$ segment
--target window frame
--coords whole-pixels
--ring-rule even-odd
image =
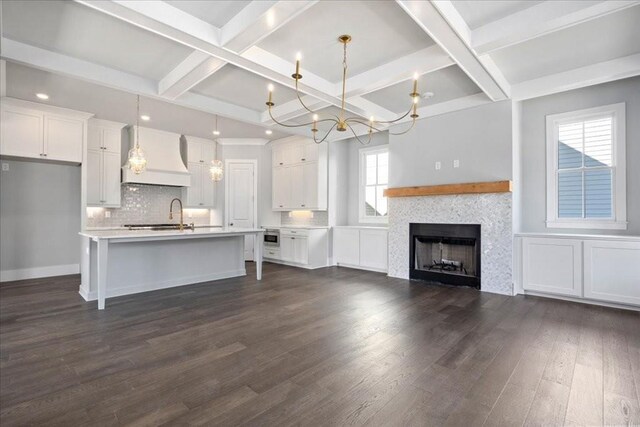
[[[627,229],[626,204],[626,106],[624,102],[546,116],[546,228],[615,229],[622,230]],[[559,125],[599,117],[612,114],[612,211],[613,217],[609,219],[585,218],[558,218],[558,144]]]
[[[359,151],[359,223],[374,223],[378,224],[383,223],[388,223],[388,209],[386,216],[366,216],[365,201],[366,177],[366,156],[372,154],[389,153],[389,145],[387,144],[371,147],[361,148]]]

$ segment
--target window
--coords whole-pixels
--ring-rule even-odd
[[[360,222],[387,222],[387,198],[383,195],[388,183],[388,145],[361,149],[360,152],[360,193],[359,200]]]
[[[547,227],[559,228],[626,229],[625,124],[625,104],[621,103],[579,111],[547,116]]]

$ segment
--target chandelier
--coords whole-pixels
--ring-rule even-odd
[[[139,142],[139,129],[140,107],[140,95],[137,95],[137,109],[135,133],[135,146],[129,151],[128,156],[128,165],[129,169],[133,171],[137,175],[143,173],[146,169],[147,161],[145,157],[144,152],[140,147]]]
[[[347,45],[352,39],[350,35],[342,35],[338,37],[339,42],[343,44],[343,62],[341,107],[339,116],[333,115],[331,117],[320,119],[317,113],[305,105],[301,98],[298,87],[298,84],[302,77],[300,73],[300,55],[298,54],[296,58],[296,66],[295,73],[291,75],[295,82],[295,89],[297,98],[300,103],[309,113],[313,114],[311,122],[300,124],[286,124],[279,121],[272,115],[272,107],[276,105],[273,101],[273,93],[274,87],[271,83],[268,88],[268,100],[266,103],[270,117],[277,124],[284,127],[293,128],[311,126],[311,130],[313,134],[313,140],[317,143],[324,142],[334,129],[339,132],[344,132],[349,130],[353,135],[361,144],[365,145],[370,142],[373,131],[381,131],[378,125],[388,125],[399,122],[408,116],[412,119],[411,125],[404,131],[398,133],[388,132],[393,135],[401,135],[410,131],[414,127],[416,119],[420,116],[417,113],[417,107],[420,97],[417,88],[418,75],[414,73],[413,90],[409,95],[412,99],[409,110],[404,114],[396,119],[387,121],[377,120],[372,116],[368,121],[359,117],[345,117],[345,101],[347,70]],[[326,123],[324,122],[332,123],[331,127],[321,139],[317,138],[318,130],[318,123]],[[368,129],[368,138],[365,140],[361,139],[353,128],[354,125],[363,126]]]

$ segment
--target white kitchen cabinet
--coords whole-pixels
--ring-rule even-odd
[[[340,226],[333,229],[333,248],[334,260],[336,265],[375,271],[386,272],[388,268],[388,229],[380,227],[372,227]]]
[[[213,208],[214,204],[215,182],[210,179],[208,163],[192,162],[188,162],[188,170],[191,175],[191,186],[183,188],[183,199],[186,207],[193,208]]]
[[[514,256],[514,280],[517,292],[538,295],[640,307],[640,237],[629,236],[560,235],[533,233],[515,235]]]
[[[274,145],[272,154],[273,158],[272,209],[279,211],[302,210],[327,210],[327,145],[315,144],[312,140],[301,138],[288,139]]]
[[[210,164],[211,161],[215,159],[215,143],[214,141],[196,137],[186,136],[187,144],[187,154],[188,162],[196,162]]]
[[[328,229],[324,228],[312,229],[290,228],[280,228],[280,247],[264,246],[264,256],[266,260],[309,269],[324,267],[328,265]]]
[[[87,205],[95,207],[119,207],[121,203],[121,180],[120,176],[121,164],[121,142],[122,130],[126,124],[96,119],[90,119],[88,123],[86,178],[86,185]]]
[[[87,122],[92,114],[4,97],[1,103],[1,130],[0,155],[77,163],[81,163],[86,136]]]

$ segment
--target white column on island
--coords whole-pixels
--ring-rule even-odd
[[[108,239],[96,239],[97,249],[97,281],[98,303],[98,309],[102,311],[105,307],[106,294],[108,259],[108,250],[109,246]]]
[[[261,231],[256,234],[254,246],[254,254],[256,266],[256,276],[257,280],[262,280],[263,251],[264,231]]]

